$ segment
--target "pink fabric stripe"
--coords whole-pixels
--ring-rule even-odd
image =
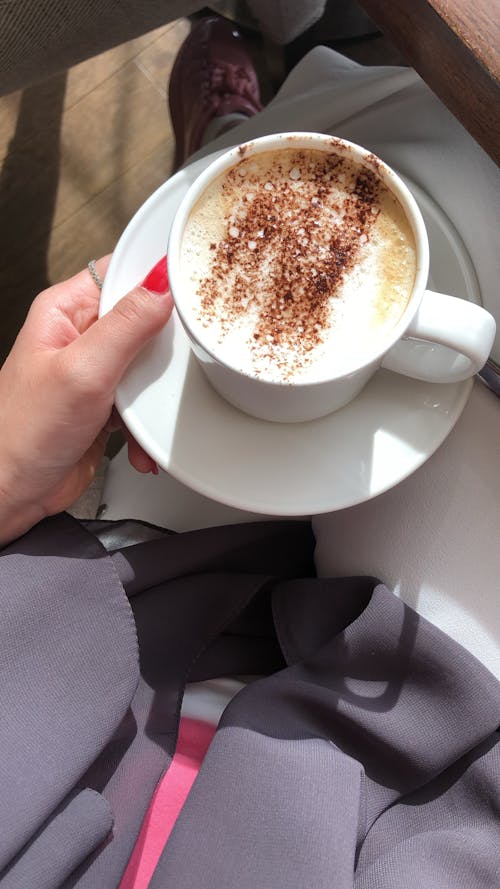
[[[180,722],[178,741],[170,767],[159,783],[144,819],[136,845],[121,881],[119,889],[146,889],[150,881],[164,847],[192,786],[216,730],[215,726],[195,719],[183,718]]]

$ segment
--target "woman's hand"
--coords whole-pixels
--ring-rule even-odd
[[[110,432],[118,425],[112,415],[115,389],[126,368],[149,339],[164,326],[172,311],[172,301],[169,291],[160,294],[139,286],[117,303],[109,313],[98,320],[99,290],[88,271],[84,270],[67,281],[49,288],[36,298],[11,352],[0,371],[0,545],[14,539],[44,517],[68,508],[89,485],[101,461]],[[140,472],[156,471],[156,464],[129,435],[129,461]],[[98,273],[103,279],[109,260],[107,256],[96,263]],[[160,286],[165,289],[166,275]]]

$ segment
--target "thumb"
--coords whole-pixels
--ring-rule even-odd
[[[173,302],[169,288],[163,293],[150,291],[141,286],[137,286],[125,296],[108,312],[87,329],[71,346],[74,352],[73,358],[78,358],[80,367],[85,366],[87,379],[90,374],[96,383],[98,379],[103,391],[113,392],[121,377],[128,366],[148,341],[161,330],[171,315]]]

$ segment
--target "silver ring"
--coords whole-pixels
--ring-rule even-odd
[[[93,280],[97,287],[101,290],[103,285],[103,282],[96,269],[95,260],[88,261],[88,269],[91,276]]]

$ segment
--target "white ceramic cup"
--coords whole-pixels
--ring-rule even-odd
[[[248,414],[268,420],[283,422],[306,421],[323,416],[348,404],[363,388],[380,366],[420,380],[449,383],[464,380],[480,370],[488,358],[495,336],[495,322],[492,316],[480,306],[456,297],[426,290],[429,270],[429,244],[424,222],[416,201],[400,177],[380,159],[376,159],[377,172],[402,206],[410,223],[415,240],[417,265],[414,286],[404,313],[396,325],[390,328],[381,346],[380,340],[364,352],[363,362],[359,364],[359,349],[353,349],[357,362],[338,375],[322,376],[316,381],[272,382],[246,373],[222,360],[203,340],[203,329],[195,319],[195,307],[188,304],[182,282],[182,237],[188,218],[201,195],[214,180],[241,160],[243,146],[236,146],[212,162],[189,188],[177,211],[171,230],[168,246],[168,268],[170,284],[176,309],[189,338],[195,355],[213,386],[225,399]],[[244,145],[245,159],[260,153],[290,148],[323,150],[350,156],[354,162],[364,162],[373,170],[373,154],[360,146],[322,134],[306,133],[287,133],[260,137]]]

